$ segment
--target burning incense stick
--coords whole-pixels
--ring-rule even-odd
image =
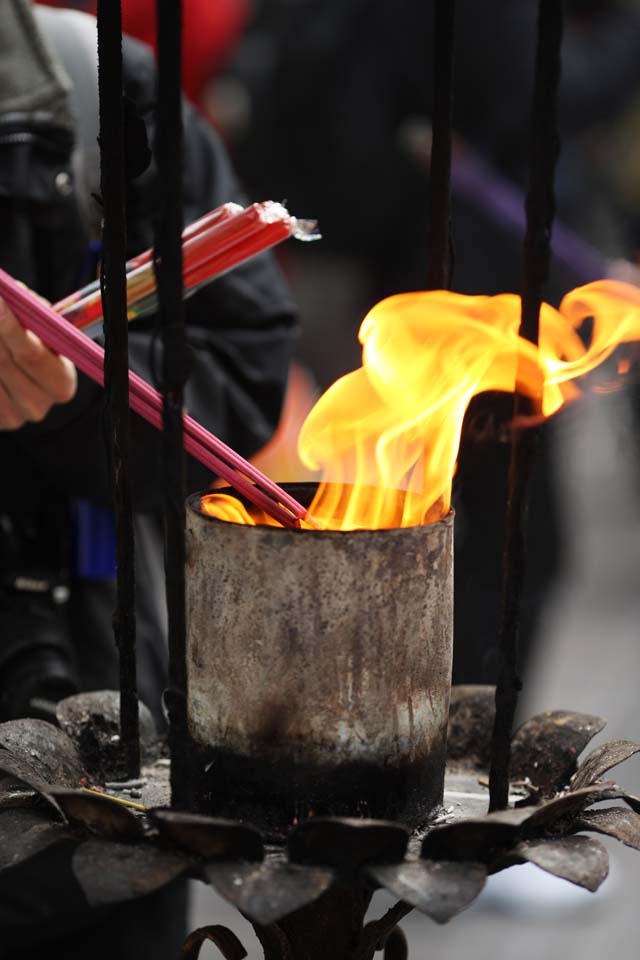
[[[248,499],[285,526],[296,526],[307,511],[302,505],[233,450],[190,417],[184,415],[185,450],[225,480]],[[0,269],[0,293],[21,323],[38,335],[49,348],[68,358],[84,373],[100,385],[104,384],[104,350],[60,317],[53,308],[45,304],[6,273]],[[162,429],[162,399],[159,393],[131,370],[129,376],[130,393],[129,400],[131,408],[158,429]]]
[[[224,204],[183,230],[184,281],[185,295],[189,296],[202,286],[263,251],[293,236],[302,239],[314,239],[315,224],[292,217],[281,204],[270,202],[252,204],[245,209],[234,203]],[[153,266],[153,250],[148,250],[129,262],[127,273],[127,297],[128,319],[133,320],[156,309],[156,281]],[[95,282],[54,305],[54,309],[90,337],[101,333],[102,307],[99,284]]]

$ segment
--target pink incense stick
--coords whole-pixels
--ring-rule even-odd
[[[307,512],[302,505],[233,450],[186,414],[183,419],[184,427],[184,447],[193,456],[225,480],[249,500],[285,526],[297,526]],[[104,385],[104,350],[63,319],[51,308],[0,268],[0,293],[23,326],[33,331],[49,348],[71,360],[81,371],[100,385]],[[158,429],[162,429],[162,415],[163,403],[161,395],[133,371],[129,371],[129,400],[131,408]]]

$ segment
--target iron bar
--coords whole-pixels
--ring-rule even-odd
[[[561,0],[540,0],[531,129],[530,172],[525,206],[527,223],[524,246],[521,324],[519,334],[533,343],[538,343],[540,309],[544,286],[548,277],[551,254],[551,232],[554,213],[554,173],[559,150],[557,123],[557,102],[560,77],[563,12]],[[525,531],[528,483],[537,443],[537,429],[514,429],[510,460],[499,635],[499,672],[496,690],[496,713],[493,733],[490,780],[490,810],[506,808],[508,801],[511,736],[519,692],[522,686],[518,665],[518,637],[521,599],[525,574],[526,554]],[[531,413],[531,401],[525,401],[516,390],[514,401],[514,424],[524,413]],[[532,401],[539,410],[542,395]]]
[[[105,362],[106,416],[108,428],[116,534],[116,606],[113,619],[115,641],[119,652],[120,689],[120,732],[124,763],[128,777],[137,777],[140,769],[140,757],[136,662],[135,586],[133,516],[129,478],[129,423],[128,334],[125,269],[126,251],[124,122],[122,94],[122,40],[120,3],[112,0],[99,0],[97,12],[99,113],[99,135],[101,166],[101,191],[104,208],[103,247],[101,277],[105,338]]]
[[[162,387],[163,397],[163,453],[166,595],[168,616],[170,693],[166,700],[169,718],[172,806],[185,807],[190,799],[186,699],[187,684],[186,663],[185,548],[185,472],[183,448],[183,400],[187,371],[187,351],[182,300],[183,294],[182,229],[182,143],[181,64],[182,8],[181,0],[157,0],[158,54],[158,93],[156,147],[159,188],[159,210],[155,228],[155,251],[154,266],[157,278],[159,320],[163,342]]]
[[[452,260],[451,255],[450,218],[453,98],[455,0],[436,0],[434,28],[434,91],[432,115],[431,181],[430,186],[431,201],[430,256],[427,283],[427,289],[448,289],[450,285]]]

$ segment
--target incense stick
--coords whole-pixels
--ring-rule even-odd
[[[204,284],[210,282],[259,253],[294,235],[302,239],[313,237],[315,225],[291,216],[281,204],[269,202],[251,204],[245,209],[234,203],[224,204],[183,230],[183,280],[186,295],[191,295]],[[127,280],[127,307],[129,320],[136,319],[156,309],[156,279],[152,261],[153,251],[147,250],[128,263]],[[94,282],[54,305],[54,309],[87,335],[94,336],[100,333],[102,321],[102,306],[99,287]]]
[[[285,526],[296,526],[306,512],[304,507],[221,440],[212,434],[189,416],[184,415],[184,446],[189,453],[226,481],[249,500]],[[0,269],[0,293],[23,326],[33,331],[49,348],[71,360],[83,373],[102,386],[104,382],[104,350],[60,317],[54,310]],[[129,400],[131,408],[158,429],[162,429],[162,399],[159,393],[134,372],[129,371]]]

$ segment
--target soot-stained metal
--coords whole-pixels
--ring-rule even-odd
[[[527,225],[524,248],[521,335],[534,343],[538,342],[540,309],[551,256],[551,232],[554,213],[554,176],[559,147],[557,124],[557,97],[560,78],[563,7],[561,0],[540,0],[531,128],[530,170],[526,202]],[[490,803],[492,811],[506,807],[508,796],[510,751],[510,736],[521,686],[517,652],[521,597],[525,574],[525,528],[529,478],[537,444],[537,429],[514,429],[511,452],[502,581],[501,612],[498,643],[500,662],[496,695],[496,713],[492,751]],[[514,401],[514,422],[526,413],[531,413],[530,401],[525,401],[516,390]]]
[[[292,823],[313,813],[390,817],[418,826],[441,804],[453,637],[453,514],[433,524],[388,530],[320,531],[245,525],[219,520],[201,512],[199,494],[189,498],[187,514],[188,706],[190,732],[200,751],[201,801],[207,812],[244,817],[277,834],[286,834]],[[310,504],[316,485],[303,484],[286,487],[302,504]]]

